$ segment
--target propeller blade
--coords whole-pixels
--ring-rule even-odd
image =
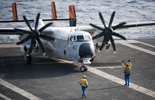
[[[29,55],[32,51],[33,47],[35,43],[35,39],[33,38],[32,37],[31,42],[30,48],[28,53]]]
[[[45,52],[45,50],[43,45],[40,39],[38,38],[36,38],[44,54]]]
[[[36,30],[38,30],[38,25],[40,14],[39,12],[36,18],[35,29]]]
[[[105,34],[102,32],[101,33],[97,35],[92,38],[93,40],[97,38],[99,38]]]
[[[102,42],[102,44],[100,48],[100,52],[104,47],[104,45],[105,45],[108,38],[108,35],[104,36],[104,38]]]
[[[125,22],[121,22],[123,23],[120,23],[112,28],[114,29],[112,30],[117,30],[115,29],[120,28],[125,24],[127,23]]]
[[[104,31],[104,29],[100,27],[90,23],[91,26],[100,30]]]
[[[114,52],[116,51],[116,49],[114,41],[111,35],[109,38],[112,44]]]
[[[24,14],[23,18],[25,22],[31,31],[33,30],[32,27],[25,16]]]
[[[45,35],[42,35],[41,33],[40,37],[51,40],[53,40],[54,42],[55,38]]]
[[[110,28],[112,24],[114,16],[115,16],[115,11],[114,11],[111,16],[109,24],[108,28],[109,27]]]
[[[125,40],[127,39],[123,36],[115,32],[114,31],[112,35],[116,36],[124,40]]]
[[[29,36],[19,42],[15,43],[18,45],[23,43],[29,40],[30,38],[31,40],[31,38],[30,34]]]
[[[25,34],[31,34],[31,32],[24,30],[16,28],[15,29],[14,27],[15,31],[24,33]]]
[[[54,23],[51,22],[47,24],[41,28],[39,30],[40,33],[45,29],[51,25],[52,24]]]
[[[104,18],[102,16],[101,12],[99,12],[99,16],[105,28],[107,28]]]

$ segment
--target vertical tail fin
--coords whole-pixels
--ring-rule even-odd
[[[56,9],[54,0],[52,3],[51,1],[51,5],[52,15],[52,19],[57,19]]]
[[[16,7],[16,3],[14,3],[16,2],[12,3],[12,10],[13,20],[18,20],[17,10]]]
[[[75,6],[74,5],[70,5],[69,8],[69,18],[73,18],[76,19]],[[70,27],[72,27],[76,26],[76,20],[72,20],[71,22],[70,20]]]

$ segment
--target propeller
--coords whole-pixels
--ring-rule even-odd
[[[45,51],[45,49],[39,37],[42,37],[46,39],[56,40],[54,38],[46,35],[41,34],[41,32],[52,24],[54,23],[51,22],[45,25],[41,28],[38,30],[38,25],[39,21],[40,13],[38,13],[36,19],[35,26],[34,30],[27,19],[25,15],[23,17],[24,20],[27,25],[31,31],[22,30],[22,29],[15,28],[15,31],[19,32],[23,32],[23,34],[28,34],[28,36],[24,39],[16,43],[17,45],[22,44],[27,41],[31,39],[31,43],[30,48],[27,54],[28,57],[32,52],[32,50],[36,42],[37,41],[40,46],[42,50],[44,56],[46,54]]]
[[[101,33],[93,37],[93,39],[96,39],[102,37],[100,36],[104,36],[100,49],[101,51],[103,49],[106,42],[110,40],[113,48],[114,52],[116,52],[116,49],[114,40],[112,36],[112,35],[120,38],[124,40],[125,40],[127,39],[123,36],[113,31],[115,30],[122,27],[122,26],[126,24],[126,22],[124,22],[120,23],[115,26],[112,26],[112,23],[115,15],[115,11],[112,12],[114,13],[112,13],[108,27],[107,26],[103,17],[101,13],[102,12],[99,12],[99,16],[101,20],[102,24],[103,22],[104,28],[101,27],[90,23],[91,26],[97,29],[103,31]]]

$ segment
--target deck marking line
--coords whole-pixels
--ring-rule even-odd
[[[123,85],[124,85],[125,81],[122,79],[116,77],[105,72],[98,70],[98,69],[87,66],[88,67],[88,71],[102,77],[117,83]],[[155,92],[146,88],[140,86],[130,82],[130,84],[129,88],[133,89],[134,90],[138,91],[147,95],[155,98]]]
[[[127,42],[132,43],[138,43],[149,46],[155,48],[155,46],[153,45],[148,44],[144,42],[142,42],[135,40],[130,40]],[[123,42],[122,39],[121,41]]]
[[[8,44],[5,45],[3,44],[4,45],[0,44],[0,48],[9,48],[16,47],[20,47],[20,45]]]
[[[94,67],[92,68],[104,69],[102,68],[107,69],[113,69],[118,68],[122,68],[122,66],[108,66],[104,67]]]
[[[140,51],[142,51],[152,55],[155,55],[155,52],[149,50],[136,46],[130,44],[126,42],[121,41],[117,41],[117,43],[119,43],[125,46],[132,47],[130,48],[136,49]]]
[[[11,99],[4,95],[0,93],[0,97],[1,97],[6,100],[11,100]]]
[[[1,79],[0,80],[0,84],[14,91],[15,92],[16,92],[25,97],[31,100],[43,100],[35,96],[34,95],[27,92],[26,91],[19,88],[15,86],[14,85],[7,82]]]

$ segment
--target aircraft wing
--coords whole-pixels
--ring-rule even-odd
[[[155,25],[155,22],[148,22],[150,23],[146,22],[142,22],[144,23],[132,24],[126,24],[122,26],[117,28],[118,29],[124,29],[131,28],[144,26],[148,26]],[[112,28],[116,27],[117,26],[112,26]]]
[[[86,31],[90,33],[97,31],[96,29],[90,26],[80,26],[78,27],[80,31]],[[102,27],[103,27],[103,26],[102,25]]]
[[[126,24],[122,26],[120,26],[118,25],[120,24],[116,25],[111,26],[112,28],[113,29],[117,27],[117,30],[124,29],[132,28],[136,27],[147,26],[155,25],[155,22],[143,22],[145,23],[141,23],[135,24],[136,23],[130,24]],[[78,28],[82,31],[86,31],[92,34],[93,33],[97,31],[97,29],[93,27],[89,26],[79,26]],[[104,29],[104,26],[102,25],[96,25],[98,26]]]
[[[14,30],[16,29],[12,28],[0,28],[0,35],[21,35],[25,32],[24,31],[22,32],[18,32]],[[47,34],[45,33],[53,33],[52,29],[50,28],[48,28],[46,29],[41,33]],[[31,32],[28,28],[19,28],[19,29]]]
[[[24,33],[22,32],[18,32],[14,30],[16,29],[12,28],[0,28],[0,35],[20,35]],[[25,30],[24,28],[23,30]]]

